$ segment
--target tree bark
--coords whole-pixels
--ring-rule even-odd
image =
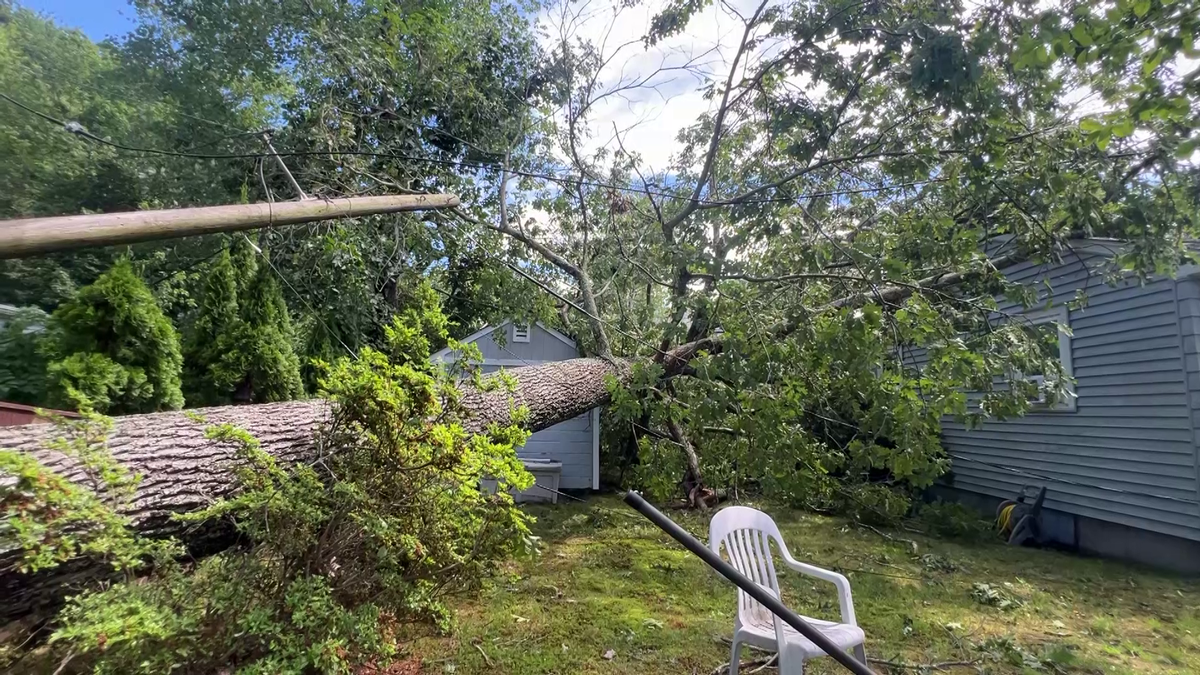
[[[115,418],[107,449],[115,460],[142,478],[125,512],[136,530],[153,537],[178,536],[185,544],[205,535],[204,531],[182,526],[172,515],[198,510],[231,493],[236,448],[205,439],[205,429],[216,424],[233,424],[253,434],[265,451],[286,463],[316,461],[323,452],[317,431],[328,418],[332,407],[322,399],[137,415]],[[464,407],[472,413],[465,424],[469,431],[482,432],[491,424],[508,424],[518,405],[528,408],[525,426],[535,432],[576,416],[608,401],[607,376],[623,380],[630,370],[627,362],[596,359],[577,359],[510,370],[517,381],[516,391],[464,391]],[[56,604],[73,586],[104,571],[86,561],[77,561],[45,574],[23,575],[13,569],[20,551],[0,551],[0,596],[5,598],[0,616],[13,617]],[[52,471],[91,488],[76,460],[47,448],[47,442],[59,432],[53,424],[15,426],[0,430],[0,448],[31,454]]]

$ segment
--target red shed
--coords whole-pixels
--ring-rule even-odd
[[[11,402],[0,401],[0,426],[11,426],[40,423],[49,423],[49,419],[38,415],[39,408]],[[43,411],[67,417],[78,417],[78,413],[67,411],[48,409],[42,409]]]

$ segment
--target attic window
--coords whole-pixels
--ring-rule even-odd
[[[515,343],[526,343],[530,342],[530,329],[529,324],[524,324],[512,323],[512,341]]]

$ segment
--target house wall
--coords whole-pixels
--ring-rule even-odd
[[[1200,500],[1200,281],[1195,276],[1177,280],[1176,286],[1176,302],[1188,395],[1192,424],[1194,445],[1196,449],[1194,456],[1197,480],[1197,499]]]
[[[593,473],[599,418],[597,409],[532,434],[525,444],[516,451],[520,458],[549,458],[563,463],[559,489],[593,489]],[[513,342],[511,324],[506,324],[474,341],[484,356],[483,372],[494,372],[502,368],[508,370],[538,363],[578,358],[577,350],[536,324],[530,327],[530,339],[528,343]],[[503,334],[504,344],[496,338]]]
[[[531,363],[529,364],[578,358],[579,354],[576,348],[567,344],[536,324],[530,326],[530,342],[514,342],[512,338],[512,324],[507,324],[475,341],[486,361],[517,361],[512,366],[522,365],[522,360]],[[500,343],[503,335],[504,344]]]
[[[1084,287],[1090,300],[1084,308],[1070,310],[1071,348],[1077,396],[1076,411],[1036,410],[1017,420],[985,422],[981,428],[969,430],[954,421],[943,423],[943,444],[952,457],[952,472],[944,482],[952,488],[995,498],[1013,497],[1023,484],[1047,485],[1047,525],[1058,542],[1103,553],[1098,547],[1121,548],[1122,528],[1103,535],[1090,521],[1152,532],[1177,540],[1181,552],[1200,539],[1200,515],[1196,441],[1193,424],[1200,401],[1200,351],[1196,350],[1199,318],[1185,327],[1179,320],[1181,311],[1200,317],[1200,285],[1160,278],[1139,286],[1134,280],[1110,287],[1094,272],[1103,259],[1085,254],[1050,269],[1027,262],[1005,270],[1010,280],[1041,286],[1041,294],[1062,305]]]
[[[532,434],[524,446],[518,449],[517,455],[522,458],[544,458],[558,460],[563,464],[560,487],[564,489],[592,489],[593,449],[593,433],[596,415],[590,411],[581,415],[544,430]]]

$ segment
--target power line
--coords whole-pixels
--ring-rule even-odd
[[[324,327],[328,334],[334,337],[354,360],[358,360],[358,356],[341,338],[337,333],[330,328],[304,296],[300,294],[287,278],[278,270],[262,249],[242,233],[243,237],[247,243],[267,264],[270,268],[280,279],[301,301],[309,310],[312,316]]]
[[[480,161],[447,159],[401,153],[358,150],[290,151],[275,154],[259,152],[231,153],[201,153],[167,150],[159,148],[126,145],[97,136],[77,122],[61,120],[21,103],[0,91],[0,97],[21,109],[84,139],[105,145],[121,151],[182,158],[214,160],[259,159],[266,157],[309,157],[354,156],[397,159],[452,167],[485,170],[504,170],[511,174],[525,177],[644,195],[689,202],[693,201],[691,196],[657,190],[586,179],[579,177],[549,174],[506,167],[500,164]],[[883,186],[871,186],[839,190],[819,191],[783,197],[775,197],[740,201],[697,199],[698,205],[714,207],[739,206],[773,203],[792,203],[798,200],[881,192],[899,191],[931,184],[947,182],[946,178],[932,178]]]

